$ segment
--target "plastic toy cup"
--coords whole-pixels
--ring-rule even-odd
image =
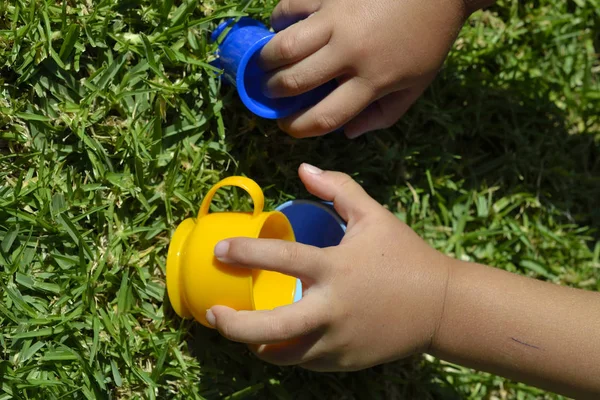
[[[244,16],[236,24],[232,18],[220,24],[210,37],[214,43],[224,30],[230,26],[231,28],[219,46],[218,54],[219,59],[213,64],[223,70],[225,78],[236,87],[241,100],[248,109],[258,116],[269,119],[277,119],[285,117],[316,104],[327,96],[337,85],[335,81],[331,81],[310,91],[297,96],[274,99],[269,98],[263,94],[263,84],[266,73],[259,66],[258,62],[260,51],[275,34],[260,22]]]
[[[295,237],[297,242],[321,248],[329,247],[338,245],[344,237],[346,230],[346,225],[342,218],[336,213],[330,202],[319,202],[307,200],[293,200],[280,205],[276,210],[282,212],[289,220],[293,228]],[[302,282],[298,279],[296,283],[294,302],[300,300],[302,296]]]
[[[211,188],[204,199],[196,219],[188,218],[181,223],[176,230],[168,250],[166,283],[169,299],[176,313],[183,318],[193,318],[207,327],[211,327],[205,319],[206,310],[215,305],[225,305],[238,310],[266,310],[293,303],[298,278],[271,271],[237,267],[221,263],[214,256],[214,248],[218,242],[224,239],[234,237],[267,238],[295,241],[294,231],[289,221],[284,214],[278,211],[264,212],[264,197],[261,188],[253,181],[247,178],[235,176],[224,179]],[[253,213],[239,212],[229,212],[209,213],[209,208],[212,198],[218,189],[225,186],[237,186],[249,193],[254,203]]]

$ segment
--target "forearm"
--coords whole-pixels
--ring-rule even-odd
[[[600,394],[600,294],[560,286],[528,278],[490,267],[457,261],[453,266],[448,285],[443,315],[432,346],[432,355],[451,362],[486,371],[577,398],[597,398]]]

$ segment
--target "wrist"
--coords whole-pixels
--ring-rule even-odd
[[[453,277],[456,273],[456,268],[458,268],[460,261],[447,256],[443,254],[443,262],[439,264],[443,271],[442,276],[441,283],[438,287],[437,293],[439,294],[439,299],[436,303],[436,308],[434,314],[434,325],[430,335],[427,347],[424,352],[430,354],[435,354],[440,345],[439,338],[442,327],[446,320],[445,316],[448,304],[447,304],[449,297],[449,291],[453,282]]]
[[[494,4],[496,0],[463,0],[465,5],[465,8],[467,12],[467,15],[470,15],[475,12],[486,7],[488,7]]]
[[[426,353],[451,362],[456,362],[462,359],[455,342],[468,342],[472,331],[469,326],[473,305],[481,301],[481,290],[491,289],[489,284],[490,274],[494,269],[481,264],[454,259],[449,257],[447,282],[443,297],[444,299],[436,329],[431,341],[429,349]],[[504,270],[500,272],[509,275]],[[487,290],[493,295],[493,290]]]

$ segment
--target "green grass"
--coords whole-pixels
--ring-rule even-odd
[[[410,398],[559,398],[547,392],[423,356],[351,374],[319,374],[267,365],[253,358],[243,345],[231,343],[197,324],[180,320],[168,306],[164,285],[165,260],[170,237],[177,223],[195,214],[207,188],[227,175],[246,174],[264,187],[269,208],[290,198],[307,196],[295,173],[302,160],[353,174],[375,198],[406,221],[433,246],[456,257],[478,261],[519,273],[590,290],[600,290],[600,206],[600,77],[600,1],[590,0],[504,1],[469,20],[443,70],[427,93],[395,127],[351,142],[338,135],[301,142],[287,137],[271,122],[255,118],[242,107],[232,87],[220,86],[208,64],[214,47],[206,42],[210,32],[224,16],[249,15],[267,21],[275,0],[263,0],[246,3],[208,1],[68,1],[0,0],[0,400],[78,398],[275,398],[279,399]],[[243,194],[223,189],[214,203],[215,209],[249,207]]]

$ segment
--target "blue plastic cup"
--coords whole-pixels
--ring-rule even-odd
[[[296,241],[303,244],[310,245],[321,248],[329,247],[338,245],[344,237],[346,230],[346,225],[342,218],[337,214],[331,202],[319,202],[307,200],[294,200],[284,203],[275,209],[281,212],[287,217],[291,224],[295,235]],[[302,296],[302,282],[298,278],[296,288],[294,302],[300,300]]]
[[[236,87],[241,100],[250,111],[261,117],[269,119],[277,119],[285,117],[314,105],[323,99],[338,86],[334,80],[303,94],[291,97],[272,99],[263,94],[263,84],[265,77],[265,71],[260,68],[258,62],[260,51],[275,34],[260,22],[244,16],[237,23],[232,19],[227,20],[220,24],[210,37],[214,43],[228,26],[232,26],[228,33],[219,46],[218,60],[213,64],[223,70],[225,78]]]

